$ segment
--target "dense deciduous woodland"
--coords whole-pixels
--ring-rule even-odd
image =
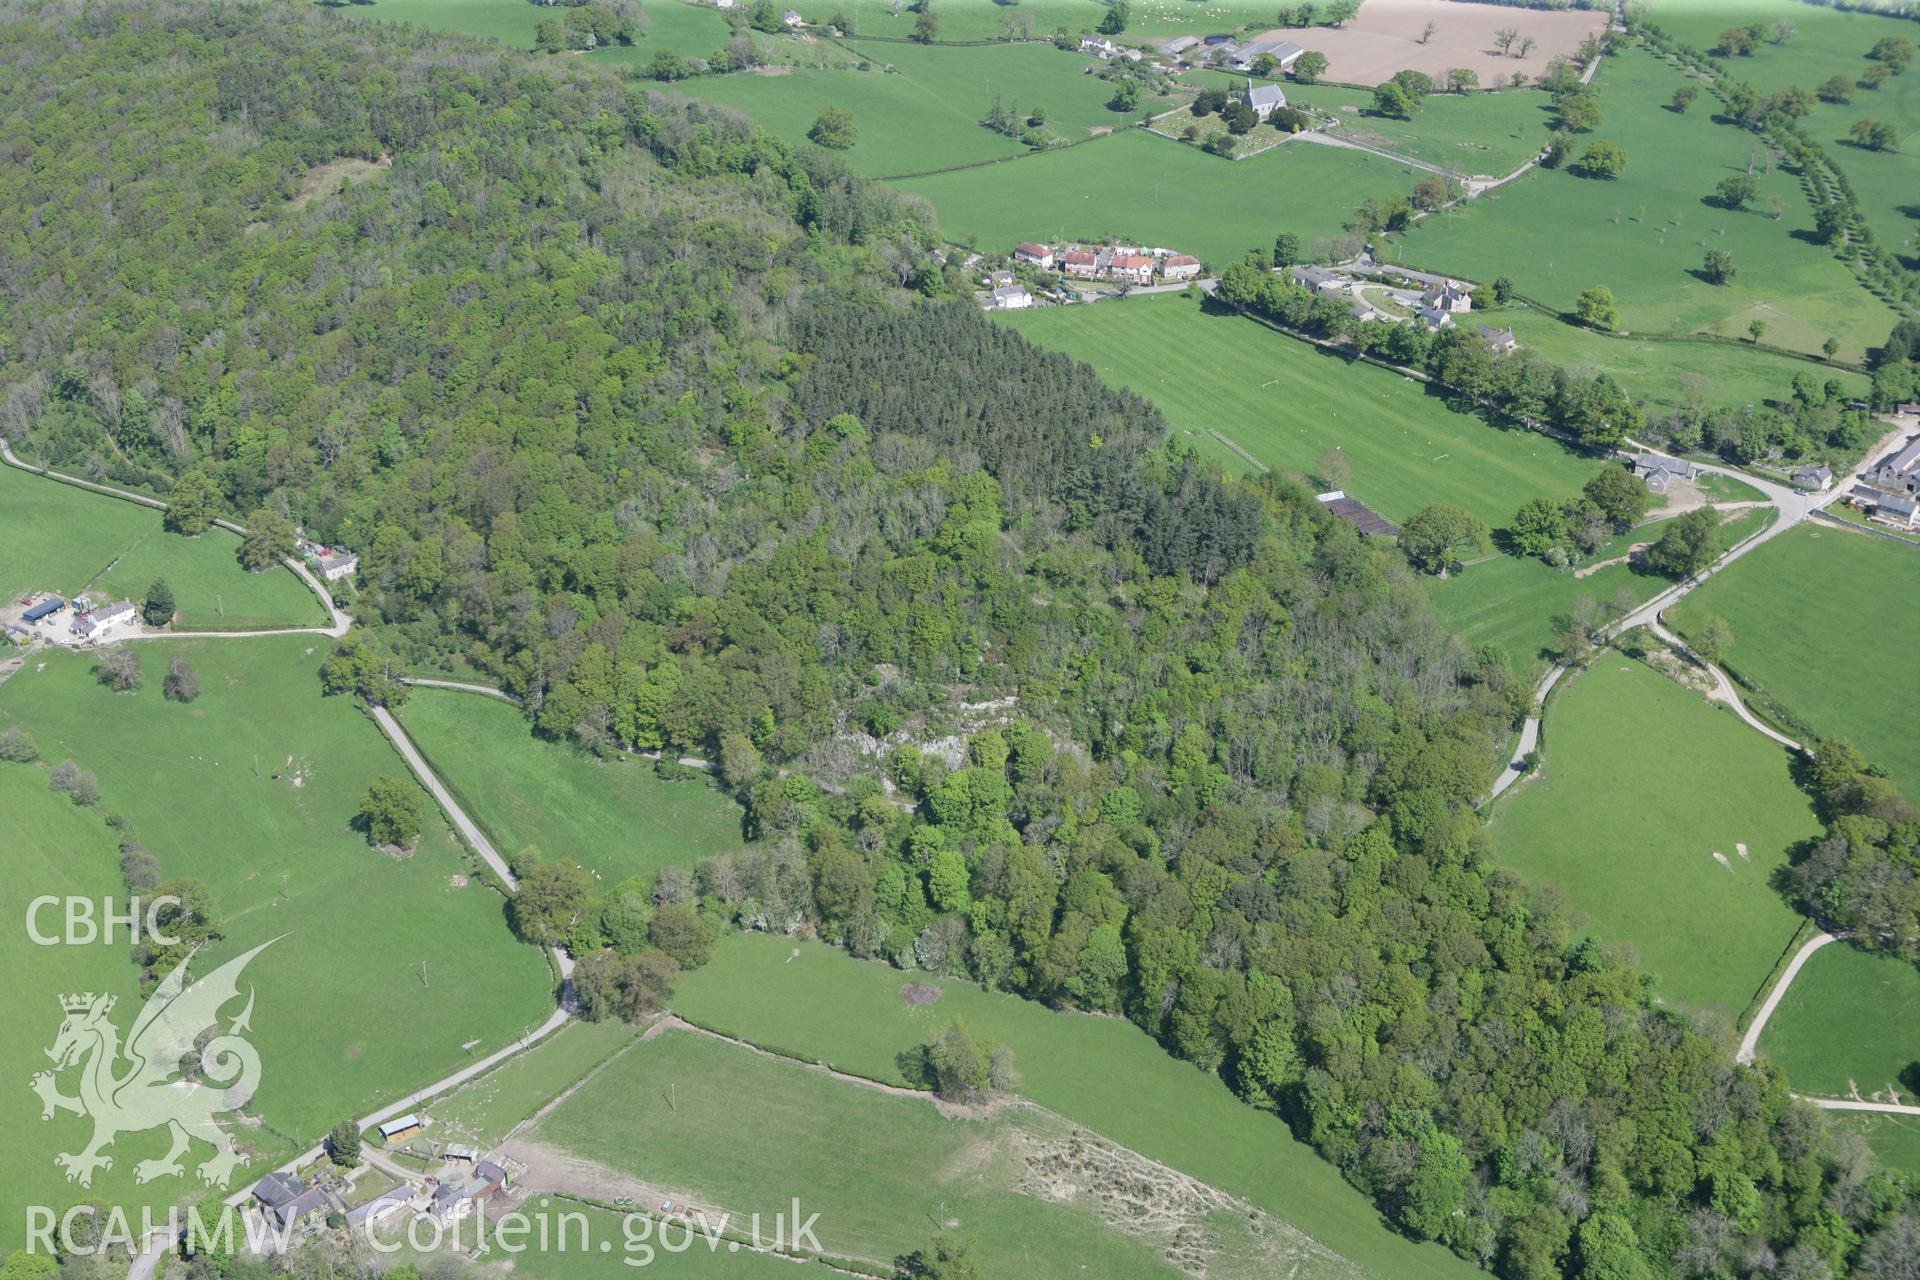
[[[0,204],[12,212],[0,256],[0,429],[26,453],[160,491],[198,475],[233,513],[268,507],[363,554],[358,616],[370,628],[328,667],[334,687],[391,697],[386,664],[459,658],[526,699],[535,731],[594,749],[663,748],[715,757],[749,811],[747,849],[606,897],[569,867],[534,868],[515,919],[529,937],[560,937],[643,1006],[660,998],[667,954],[697,964],[715,926],[815,930],[853,950],[1070,1006],[1119,1012],[1296,1127],[1411,1236],[1439,1241],[1503,1276],[1910,1276],[1920,1237],[1912,1188],[1835,1143],[1771,1068],[1733,1065],[1728,1027],[1663,1009],[1631,962],[1583,938],[1566,911],[1494,867],[1474,803],[1529,695],[1437,627],[1406,567],[1277,476],[1242,483],[1163,445],[1158,411],[958,307],[923,302],[907,289],[932,243],[926,211],[732,116],[480,44],[287,7],[143,2],[5,6]],[[1621,407],[1616,387],[1526,377],[1522,403],[1583,436]]]

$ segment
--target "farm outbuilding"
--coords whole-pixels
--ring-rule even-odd
[[[59,597],[50,597],[29,607],[22,616],[25,623],[33,624],[51,616],[66,607],[66,601]]]

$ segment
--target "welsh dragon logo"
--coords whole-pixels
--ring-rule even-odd
[[[80,1153],[59,1153],[54,1159],[69,1181],[88,1188],[97,1169],[112,1169],[112,1158],[102,1153],[119,1135],[167,1127],[172,1143],[164,1157],[141,1161],[133,1168],[137,1182],[184,1174],[181,1159],[196,1139],[213,1147],[213,1155],[197,1167],[200,1180],[221,1187],[248,1158],[234,1150],[232,1137],[215,1123],[215,1116],[244,1106],[256,1090],[261,1072],[257,1050],[238,1034],[250,1029],[254,993],[249,986],[246,1005],[221,1034],[220,1010],[239,995],[240,972],[270,941],[235,958],[189,986],[185,960],[169,974],[144,1004],[123,1047],[111,1016],[116,997],[88,992],[60,997],[65,1017],[53,1044],[46,1052],[55,1068],[34,1073],[29,1085],[43,1102],[42,1120],[52,1119],[56,1111],[69,1111],[95,1121],[92,1139]],[[78,1096],[61,1094],[56,1075],[76,1066],[80,1069]]]

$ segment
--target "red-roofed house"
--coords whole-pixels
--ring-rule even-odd
[[[1080,250],[1070,250],[1061,255],[1061,266],[1066,275],[1078,278],[1093,278],[1098,272],[1098,255],[1092,251]]]
[[[1014,255],[1016,260],[1032,264],[1044,269],[1051,269],[1054,264],[1054,257],[1050,249],[1045,246],[1029,243],[1023,243],[1017,246]]]

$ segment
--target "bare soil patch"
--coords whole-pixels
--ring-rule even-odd
[[[899,996],[908,1004],[914,1006],[928,1006],[936,1002],[943,993],[941,988],[926,983],[910,982],[899,988]]]
[[[1609,17],[1605,11],[1548,11],[1447,0],[1367,0],[1356,17],[1340,29],[1278,30],[1268,33],[1271,38],[1292,40],[1324,54],[1329,60],[1328,80],[1373,86],[1406,69],[1421,71],[1438,81],[1452,67],[1475,70],[1483,87],[1507,82],[1517,72],[1536,77],[1554,55],[1572,55],[1588,35],[1604,30]],[[1537,43],[1525,58],[1503,55],[1494,44],[1494,34],[1507,27]],[[1429,20],[1437,25],[1434,35],[1423,45],[1419,39]]]

